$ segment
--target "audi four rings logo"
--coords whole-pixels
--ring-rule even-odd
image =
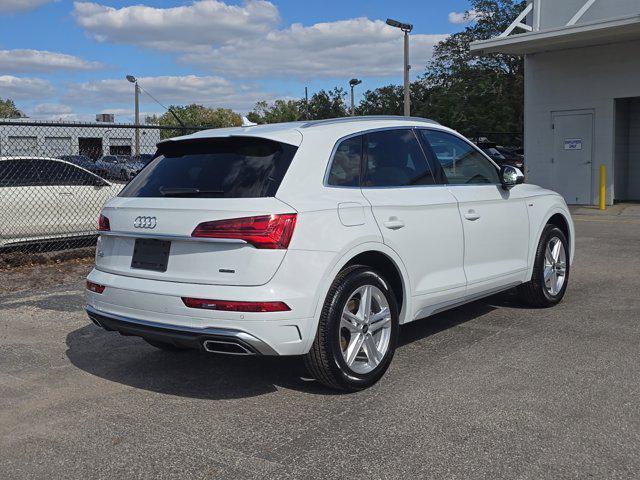
[[[134,228],[149,229],[153,229],[157,226],[157,221],[156,217],[146,216],[139,216],[135,218],[135,219],[133,224]]]

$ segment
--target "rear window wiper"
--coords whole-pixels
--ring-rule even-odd
[[[159,190],[162,196],[170,197],[185,196],[211,195],[213,194],[217,195],[221,195],[225,193],[224,190],[202,189],[195,188],[191,187],[160,187]]]

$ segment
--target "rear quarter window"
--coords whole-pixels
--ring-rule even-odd
[[[246,137],[225,138],[201,139],[161,143],[158,152],[158,156],[141,171],[119,194],[123,197],[192,197],[215,198],[250,198],[271,197],[275,195],[298,147],[265,139]]]

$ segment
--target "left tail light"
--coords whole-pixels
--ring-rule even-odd
[[[297,214],[274,214],[270,215],[237,218],[206,222],[199,224],[192,233],[192,237],[198,237],[243,240],[259,249],[287,249],[291,240],[297,219]]]
[[[110,224],[109,219],[105,216],[101,214],[99,215],[98,224],[98,231],[110,231]]]

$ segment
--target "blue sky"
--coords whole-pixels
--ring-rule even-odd
[[[421,74],[436,42],[466,26],[460,14],[470,7],[467,0],[347,0],[288,0],[284,1],[246,0],[200,0],[192,2],[149,0],[97,0],[90,2],[63,0],[0,0],[0,98],[10,97],[32,118],[86,120],[101,112],[113,112],[119,121],[130,121],[132,112],[132,86],[123,79],[128,72],[137,76],[144,87],[165,104],[199,103],[214,107],[223,106],[242,112],[249,111],[258,99],[299,98],[307,85],[311,92],[340,85],[346,88],[348,80],[355,76],[363,80],[360,91],[391,83],[400,83],[402,72],[402,33],[383,24],[390,17],[413,23],[411,59],[413,76]],[[162,109],[143,94],[141,109],[143,113],[162,113]]]

